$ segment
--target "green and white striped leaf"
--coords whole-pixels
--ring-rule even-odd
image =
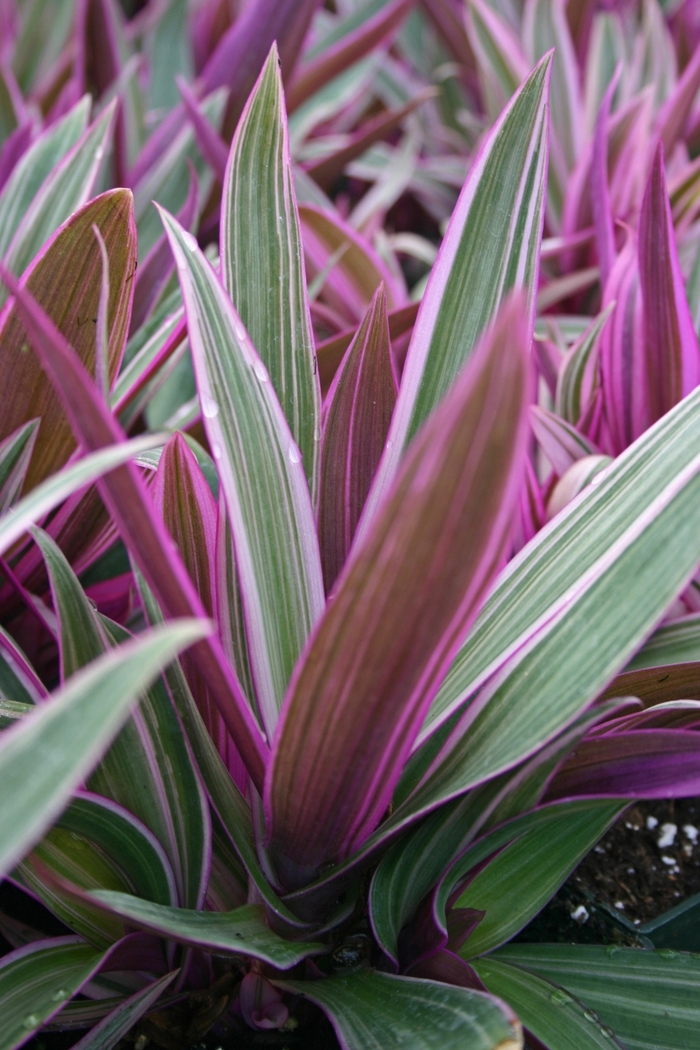
[[[156,629],[102,657],[80,672],[47,703],[4,732],[0,738],[0,778],[4,786],[0,799],[0,872],[7,872],[29,850],[58,815],[77,786],[88,774],[126,717],[138,694],[153,680],[159,669],[184,647],[205,636],[210,627],[206,622],[182,620],[164,628]]]
[[[556,413],[572,425],[577,425],[597,385],[597,354],[600,337],[615,304],[611,302],[598,316],[566,354],[562,362],[557,380],[555,407]]]
[[[609,1028],[586,1006],[553,982],[488,956],[482,959],[472,960],[471,964],[489,991],[505,1001],[513,1008],[529,1031],[551,1050],[611,1050],[623,1047]]]
[[[210,830],[206,802],[162,680],[151,687],[138,708],[124,726],[88,782],[92,790],[116,801],[141,820],[163,846],[175,873],[179,900],[186,906],[199,907],[203,900],[206,859],[210,843]],[[33,529],[33,534],[42,551],[50,578],[54,607],[59,619],[62,676],[67,678],[115,645],[127,641],[130,635],[117,624],[100,617],[94,610],[62,552],[47,534]]]
[[[73,1050],[111,1050],[130,1030],[143,1015],[147,1013],[178,974],[178,969],[165,975],[136,993],[121,1003],[73,1046]]]
[[[274,45],[242,115],[232,143],[223,192],[221,224],[221,265],[224,284],[267,370],[301,455],[314,503],[317,495],[320,430],[320,391],[309,310],[299,221],[292,174],[284,99],[277,49]]]
[[[577,864],[592,848],[624,807],[614,801],[606,806],[592,805],[589,812],[579,810],[574,821],[565,808],[558,819],[525,832],[495,857],[472,881],[454,904],[455,908],[468,908],[486,912],[485,916],[458,953],[467,960],[482,955],[508,940],[527,924],[551,898]]]
[[[23,1043],[53,1015],[76,993],[97,969],[103,957],[94,947],[72,936],[56,938],[52,942],[42,941],[20,949],[0,960],[0,1050],[12,1050]]]
[[[431,981],[391,975],[371,970],[312,982],[274,980],[275,984],[282,989],[307,998],[322,1008],[333,1024],[342,1046],[347,1050],[474,1050],[518,1050],[523,1047],[521,1025],[506,1005],[480,992]]]
[[[12,434],[0,443],[0,515],[4,514],[15,502],[23,485],[35,443],[39,420],[35,419],[22,425]]]
[[[624,586],[616,591],[610,607],[598,606],[597,616],[604,619],[603,641],[609,619],[621,626],[623,603],[642,611],[633,592],[643,549],[656,551],[646,571],[665,582],[665,561],[670,552],[652,546],[654,538],[645,534],[670,529],[673,585],[657,593],[655,583],[642,601],[650,622],[641,631],[634,629],[632,642],[617,650],[623,665],[650,632],[700,556],[692,540],[688,549],[675,535],[675,522],[687,521],[682,504],[686,497],[692,501],[698,465],[696,451],[700,446],[700,393],[696,391],[672,410],[623,453],[618,459],[552,521],[511,561],[496,584],[452,666],[434,702],[421,734],[423,740],[528,642],[531,652],[536,631],[543,639],[553,634],[547,627],[571,618],[561,614],[577,595],[591,602],[590,588],[594,585],[596,592],[614,585],[611,574],[619,581],[626,571]],[[575,668],[583,673],[588,656],[578,647]],[[596,648],[599,641],[589,622],[585,632]],[[561,648],[554,663],[560,669],[564,662]],[[615,666],[607,674],[610,679],[621,667]],[[529,708],[521,696],[519,710]],[[661,514],[661,498],[668,508]],[[679,563],[688,555],[685,565]]]
[[[189,945],[222,954],[240,954],[252,956],[279,969],[291,968],[308,956],[327,953],[328,946],[322,943],[285,940],[268,927],[265,917],[265,908],[261,905],[249,904],[227,913],[186,910],[158,905],[124,893],[105,891],[95,891],[89,896],[134,926]]]
[[[75,799],[53,827],[13,873],[13,877],[33,893],[67,926],[98,947],[105,948],[120,939],[127,932],[121,922],[85,900],[81,895],[66,892],[65,882],[81,890],[103,888],[135,893],[162,904],[173,905],[177,904],[177,892],[173,874],[163,849],[147,828],[131,814],[113,802],[83,793]]]
[[[529,311],[532,316],[537,279],[547,165],[547,103],[551,58],[547,57],[540,62],[516,94],[489,135],[466,180],[429,279],[414,328],[387,444],[357,535],[359,540],[393,478],[406,446],[448,390],[487,324],[493,319],[510,288],[525,287]]]
[[[116,103],[106,108],[58,165],[54,167],[33,197],[32,201],[17,228],[4,256],[4,263],[10,271],[19,276],[47,241],[53,232],[90,198],[112,133]],[[0,289],[0,305],[8,298],[8,291],[3,285]]]
[[[697,955],[666,950],[651,951],[613,946],[555,944],[516,944],[500,949],[493,958],[498,962],[518,967],[558,984],[598,1016],[604,1026],[611,1028],[626,1050],[686,1050],[695,1044],[700,1023],[700,959]],[[570,1007],[564,1002],[560,1008],[566,1012]]]
[[[323,609],[324,599],[320,560],[313,512],[300,452],[282,412],[267,371],[218,278],[192,238],[167,213],[161,213],[176,261],[183,291],[196,376],[209,441],[218,466],[234,538],[252,668],[260,710],[269,737],[273,733],[290,676],[309,633]]]
[[[109,471],[148,450],[163,444],[167,439],[167,435],[148,434],[118,445],[114,445],[83,457],[50,477],[34,489],[0,519],[0,555],[8,550],[31,525],[72,495]]]
[[[18,162],[0,194],[0,256],[4,256],[16,231],[26,212],[41,189],[42,185],[70,150],[78,141],[85,131],[91,104],[90,96],[86,95],[60,120],[53,124],[35,141]]]
[[[187,198],[190,176],[188,161],[193,165],[198,177],[198,199],[202,207],[207,202],[213,183],[213,173],[197,147],[195,134],[189,122],[183,122],[183,126],[156,161],[146,171],[134,187],[134,208],[138,229],[139,259],[143,260],[162,234],[162,227],[156,210],[151,204],[156,201],[170,212],[177,213]],[[200,108],[203,115],[218,132],[223,121],[228,92],[222,88],[213,92],[201,102]]]

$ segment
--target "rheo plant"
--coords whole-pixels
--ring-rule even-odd
[[[689,3],[599,5],[581,0],[332,3],[249,0],[248,5],[152,3],[129,22],[113,0],[57,5],[52,33],[40,29],[49,3],[0,4],[8,41],[0,78],[0,204],[2,412],[0,416],[0,862],[17,899],[35,898],[32,922],[0,911],[0,1050],[15,1050],[39,1032],[75,1030],[79,1050],[108,1050],[124,1039],[174,1050],[198,1044],[245,1046],[274,1031],[281,1046],[495,1050],[690,1049],[700,1025],[700,957],[689,953],[604,945],[511,943],[632,800],[700,795],[700,661],[700,351],[699,32]],[[393,233],[386,214],[408,198],[445,229],[440,248],[415,233]],[[398,256],[430,269],[409,298]]]

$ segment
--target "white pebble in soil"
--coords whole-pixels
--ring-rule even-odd
[[[625,904],[621,901],[617,901],[614,903],[614,907],[622,912],[625,908]]]
[[[673,845],[675,840],[678,829],[676,825],[672,823],[665,823],[661,825],[661,833],[657,841],[658,848],[667,848]]]
[[[646,820],[646,826],[648,830],[653,830],[657,827],[659,822],[658,819],[652,816],[648,816]]]
[[[673,874],[679,872],[679,868],[676,861],[673,857],[662,855],[661,858],[662,863],[669,868],[669,874]]]
[[[699,833],[698,828],[691,824],[685,824],[682,829],[684,834],[689,840],[692,845],[696,845],[698,841],[698,837]]]
[[[582,925],[589,919],[589,912],[583,905],[579,905],[571,914],[571,919]]]

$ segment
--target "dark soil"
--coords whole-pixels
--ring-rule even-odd
[[[628,925],[638,926],[650,921],[700,891],[700,833],[695,844],[693,829],[700,831],[700,798],[638,803],[626,811],[595,848],[587,855],[546,908],[518,935],[517,940],[534,942],[635,943],[635,937]],[[663,825],[675,825],[675,836],[671,828]]]

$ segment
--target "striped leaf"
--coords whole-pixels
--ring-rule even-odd
[[[275,980],[275,984],[282,989],[307,998],[322,1008],[332,1022],[342,1046],[348,1050],[396,1050],[409,1047],[413,1050],[475,1050],[518,1050],[523,1046],[519,1021],[506,1005],[480,992],[432,981],[397,976],[366,969],[361,972],[314,982]]]
[[[523,294],[509,300],[451,393],[425,427],[402,468],[372,529],[345,567],[334,596],[292,681],[266,787],[268,831],[280,878],[295,888],[314,877],[317,868],[348,855],[373,830],[386,808],[425,711],[458,642],[474,617],[500,563],[510,536],[511,515],[521,481],[526,394],[527,318]]]
[[[318,528],[326,591],[330,591],[347,558],[361,513],[385,443],[396,398],[397,385],[391,353],[385,294],[381,285],[337,372],[324,406],[321,482]]]
[[[543,204],[547,159],[547,98],[551,57],[542,60],[516,94],[489,135],[466,180],[429,279],[414,328],[403,373],[401,387],[385,451],[357,537],[362,536],[395,472],[407,445],[451,385],[465,360],[469,357],[483,328],[491,321],[510,288],[526,288],[531,324],[543,217]]]
[[[542,450],[558,476],[562,477],[572,465],[584,457],[597,455],[598,451],[597,447],[570,424],[553,412],[536,405],[530,407],[530,419],[533,431]]]
[[[257,696],[266,731],[272,736],[291,673],[312,626],[323,609],[323,586],[313,513],[300,450],[294,440],[269,379],[269,375],[218,278],[190,236],[169,216],[162,212],[180,276],[199,391],[207,434],[218,466],[234,538],[251,661]]]
[[[85,131],[90,107],[90,96],[84,96],[62,119],[51,125],[37,139],[16,165],[0,196],[0,256],[4,256],[16,231],[26,212],[41,189],[42,185]]]
[[[156,675],[160,667],[184,647],[203,636],[208,626],[199,622],[182,621],[165,628],[157,629],[101,658],[79,673],[48,702],[4,732],[0,738],[0,774],[5,789],[0,799],[0,871],[6,872],[30,849],[57,816],[76,787],[88,774],[125,719],[138,694]]]
[[[4,254],[3,262],[10,271],[18,275],[25,270],[53,233],[91,197],[112,132],[116,104],[110,104],[87,130],[73,148],[51,172],[33,198]],[[0,291],[0,305],[7,300],[7,292],[3,287]]]
[[[180,972],[175,970],[135,993],[121,1003],[74,1045],[72,1050],[112,1050],[131,1029],[140,1018],[149,1012],[165,990]]]
[[[90,897],[138,928],[150,931],[185,944],[222,954],[244,954],[270,964],[278,969],[289,969],[310,955],[326,954],[328,946],[322,943],[284,940],[267,925],[264,908],[260,905],[248,904],[228,913],[220,913],[173,908],[155,904],[127,894],[108,891],[94,891]]]
[[[0,553],[4,553],[16,542],[32,523],[36,522],[73,494],[93,482],[98,478],[147,450],[162,444],[165,436],[158,434],[149,434],[106,448],[84,457],[50,477],[34,489],[0,519]]]
[[[597,317],[565,355],[560,367],[557,380],[555,406],[557,415],[574,426],[578,424],[589,405],[598,385],[598,348],[602,332],[615,305],[611,302]]]
[[[131,309],[130,277],[133,273],[136,256],[136,237],[130,191],[118,189],[109,191],[96,198],[71,217],[42,251],[20,282],[45,308],[57,326],[71,342],[86,367],[94,374],[98,307],[101,288],[101,252],[91,226],[97,226],[105,242],[109,261],[111,291],[108,312],[110,381],[115,378],[121,361]],[[59,398],[35,354],[27,345],[27,332],[15,303],[9,305],[0,317],[0,336],[3,348],[3,365],[6,384],[0,403],[0,437],[4,437],[29,420],[41,418],[34,453],[25,484],[27,490],[32,488],[64,463],[75,446],[75,439]]]
[[[13,1050],[28,1040],[41,1026],[61,1009],[66,1001],[79,991],[99,967],[104,954],[76,937],[66,936],[32,943],[5,956],[0,963],[0,1050]]]
[[[700,981],[700,960],[696,955],[668,950],[650,951],[612,946],[555,944],[516,944],[500,949],[494,957],[495,961],[517,967],[551,981],[579,1000],[614,1032],[627,1050],[684,1050],[693,1045],[700,1021],[700,1005],[697,992]],[[562,1002],[561,1009],[568,1011],[567,1002]]]
[[[489,992],[508,1003],[516,1012],[529,1031],[551,1050],[622,1050],[622,1045],[607,1026],[578,999],[564,991],[558,984],[491,957],[473,960],[472,965]]]
[[[277,48],[274,44],[242,115],[232,145],[223,187],[221,225],[221,262],[224,285],[267,371],[300,453],[314,502],[317,496],[320,429],[320,393],[307,295],[299,221],[293,182],[283,90]]]
[[[0,515],[4,514],[16,501],[23,486],[35,444],[39,420],[35,419],[22,425],[0,443]]]

